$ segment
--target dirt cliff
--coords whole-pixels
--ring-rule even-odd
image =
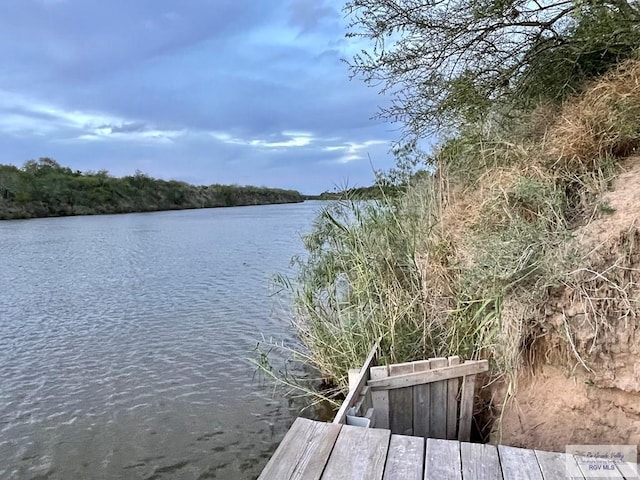
[[[495,422],[491,437],[492,441],[511,445],[549,450],[564,451],[566,444],[636,444],[640,448],[640,292],[640,157],[634,156],[622,161],[623,173],[617,176],[610,191],[603,195],[589,222],[574,230],[573,244],[582,257],[581,268],[572,271],[565,284],[553,289],[543,311],[539,312],[539,336],[532,348],[531,368],[518,377],[516,393],[504,402],[506,386],[493,387],[494,405],[502,417]]]

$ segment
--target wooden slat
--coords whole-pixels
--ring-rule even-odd
[[[375,419],[376,428],[380,428],[389,429],[389,390],[379,390],[377,391],[372,391],[372,397]],[[386,366],[371,367],[370,373],[371,379],[379,379],[388,377],[388,367]]]
[[[421,480],[423,474],[425,443],[423,438],[408,436],[404,436],[392,435],[391,438],[384,473],[383,480]]]
[[[357,385],[357,381],[358,383],[360,373],[360,369],[356,368],[352,368],[348,370],[348,385],[349,391],[354,390]]]
[[[347,411],[354,405],[358,398],[362,389],[367,383],[369,379],[369,373],[371,366],[373,366],[376,358],[379,341],[377,341],[371,350],[360,371],[359,376],[354,388],[350,390],[347,396],[342,404],[333,421],[333,423],[339,423],[343,424],[345,422]]]
[[[431,384],[430,399],[430,409],[429,413],[430,417],[430,431],[429,436],[435,438],[444,439],[447,435],[447,381],[439,381]],[[435,358],[430,361],[431,370],[447,366],[449,361],[445,358]]]
[[[538,451],[536,449],[535,454],[544,480],[564,480],[568,478],[572,480],[578,480],[584,478],[573,456],[565,453]]]
[[[415,436],[428,437],[430,430],[429,422],[430,400],[430,384],[425,384],[421,385],[417,385],[413,387],[413,433]],[[417,362],[414,366],[414,372],[420,372],[425,371],[430,369],[430,360]]]
[[[317,480],[321,478],[322,473],[342,427],[341,425],[314,421],[298,417],[286,435],[260,475],[258,480]]]
[[[459,380],[457,377],[447,380],[447,389],[446,436],[447,439],[457,439],[458,403],[458,394]],[[460,365],[460,356],[453,356],[448,358],[448,366]]]
[[[459,421],[458,432],[458,440],[468,442],[470,439],[471,428],[473,417],[473,411],[475,396],[475,380],[476,376],[472,374],[473,375],[467,375],[462,379],[461,395]]]
[[[533,450],[517,448],[501,445],[497,447],[498,449],[504,480],[542,480],[543,478],[536,456]]]
[[[492,445],[481,444],[462,442],[460,445],[461,452],[462,474],[463,480],[502,480],[500,463],[497,448]]]
[[[366,429],[344,425],[341,430],[321,479],[330,480],[381,480],[390,440],[390,431],[380,429]]]
[[[391,432],[395,434],[406,435],[413,435],[413,391],[411,387],[389,390],[389,423]],[[400,375],[412,373],[414,367],[413,363],[404,363],[389,365],[389,376]]]
[[[369,380],[367,383],[374,391],[380,389],[391,389],[417,385],[445,380],[452,378],[484,372],[488,370],[488,360],[468,361],[460,365],[450,366],[445,366],[435,370],[432,359],[431,370],[400,375],[383,379]]]
[[[425,458],[425,467],[424,480],[462,480],[461,471],[460,446],[458,441],[443,440],[428,438],[427,440]]]
[[[628,462],[621,462],[616,465],[622,474],[625,480],[640,480],[640,467],[636,464]]]

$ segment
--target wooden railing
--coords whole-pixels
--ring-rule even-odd
[[[368,418],[370,423],[372,416],[366,417],[367,413],[373,414],[368,410],[372,407],[370,389],[367,384],[370,378],[370,369],[375,365],[379,344],[379,340],[373,347],[363,365],[357,375],[353,378],[350,372],[349,392],[339,410],[334,418],[333,423],[352,423],[347,421],[347,417],[353,417]],[[368,426],[374,426],[370,424]]]
[[[473,415],[476,374],[488,371],[488,362],[484,360],[461,362],[459,357],[440,358],[383,366],[375,366],[378,346],[377,342],[359,371],[350,371],[350,391],[334,419],[334,423],[343,423],[362,426],[390,429],[392,433],[425,437],[469,441]]]

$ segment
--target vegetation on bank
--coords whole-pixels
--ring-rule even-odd
[[[159,180],[139,172],[134,175],[118,178],[110,176],[107,171],[91,172],[73,171],[48,158],[42,158],[38,161],[27,161],[21,169],[12,165],[0,165],[0,219],[15,219],[56,216],[121,213],[268,204],[301,202],[305,199],[298,191],[249,186],[225,185],[195,186],[184,182]]]
[[[346,7],[353,20],[351,35],[371,40],[374,47],[354,58],[353,72],[382,85],[395,99],[380,115],[403,123],[404,139],[414,143],[429,132],[440,140],[430,156],[411,148],[414,166],[433,174],[407,175],[398,182],[408,185],[400,195],[371,202],[337,201],[321,212],[305,242],[308,256],[299,261],[296,326],[305,349],[304,354],[337,389],[346,391],[348,369],[361,364],[373,342],[381,336],[383,361],[401,362],[426,357],[456,355],[491,359],[492,374],[515,380],[520,367],[550,353],[538,350],[549,330],[543,310],[556,288],[578,286],[589,260],[572,239],[575,228],[609,212],[600,199],[620,169],[620,160],[640,148],[640,62],[635,60],[640,37],[640,5],[632,1],[544,1],[536,2],[456,0],[428,7],[412,0],[353,0]],[[580,347],[568,322],[563,326],[564,344],[554,346],[571,363],[589,365],[588,347],[596,344],[605,328],[603,317],[595,310],[584,315],[593,332],[592,344]],[[591,273],[605,280],[615,293],[617,284],[610,271]],[[406,166],[406,158],[400,157],[400,167]]]

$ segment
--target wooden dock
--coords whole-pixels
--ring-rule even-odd
[[[568,454],[472,443],[392,434],[390,430],[375,428],[364,428],[336,423],[327,423],[298,418],[287,434],[261,474],[258,480],[482,480],[577,480],[594,478],[593,472],[584,472],[576,458]],[[639,479],[636,464],[619,464],[616,471],[607,471],[607,476],[597,478]]]
[[[640,480],[637,464],[627,463],[607,463],[596,470],[594,463],[566,454],[502,446],[469,443],[475,393],[475,376],[488,370],[487,360],[461,362],[460,357],[436,358],[392,365],[376,365],[378,343],[375,344],[361,369],[349,371],[349,392],[331,424],[298,418],[295,422],[264,469],[258,480],[551,480],[611,479]]]

